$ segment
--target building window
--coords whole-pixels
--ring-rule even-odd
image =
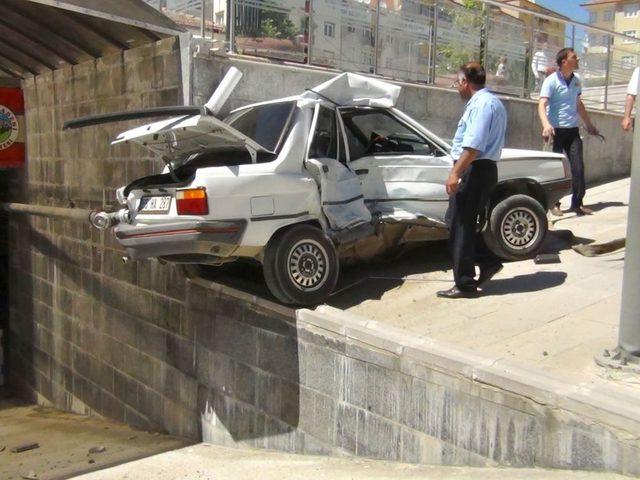
[[[609,45],[609,36],[605,34],[606,35],[602,35],[601,42],[601,46],[608,47]]]
[[[624,34],[624,35],[632,37],[636,37],[636,31],[634,30],[629,30],[621,32]],[[629,39],[623,39],[624,43],[633,43],[633,40]]]
[[[334,37],[335,25],[334,23],[330,22],[325,22],[324,25],[324,36],[329,37]]]
[[[589,23],[596,23],[597,21],[597,12],[589,12]]]
[[[604,12],[604,20],[605,22],[609,22],[614,20],[614,10],[607,10],[605,11]]]
[[[626,55],[621,57],[622,63],[622,68],[625,69],[631,69],[635,67],[636,63],[636,57],[632,55]]]
[[[627,4],[629,5],[624,5],[624,17],[637,17],[639,8],[638,4]]]

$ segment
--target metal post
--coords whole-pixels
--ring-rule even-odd
[[[490,21],[488,8],[487,10],[486,5],[484,2],[482,6],[483,20],[483,27],[481,30],[480,53],[480,57],[481,61],[486,71],[488,68],[488,58],[489,36]]]
[[[235,0],[227,0],[227,39],[229,43],[228,47],[229,53],[235,53],[235,23],[236,17],[235,4]]]
[[[432,37],[430,59],[430,76],[429,80],[431,84],[435,84],[436,80],[436,73],[437,51],[437,42],[438,20],[438,1],[436,0],[433,6],[433,18]]]
[[[606,65],[605,81],[604,104],[604,109],[607,110],[608,108],[608,95],[610,80],[610,73],[612,62],[612,58],[613,38],[610,36],[608,36],[607,46],[608,48],[607,52]]]
[[[206,0],[201,0],[201,38],[205,39],[205,6]]]
[[[380,12],[380,2],[377,2],[376,9],[375,35],[374,38],[374,56],[373,60],[374,62],[373,69],[373,73],[376,74],[378,73],[378,62],[379,34]]]
[[[572,24],[571,44],[571,48],[574,49],[575,49],[575,32],[576,34],[575,24]]]
[[[313,40],[313,0],[308,0],[309,10],[307,18],[308,24],[307,50],[307,64],[311,65],[311,55]]]
[[[524,75],[524,79],[523,98],[531,98],[531,92],[529,89],[531,70],[531,66],[533,58],[534,53],[535,35],[535,29],[532,24],[531,29],[531,33],[529,41],[529,45],[528,54],[525,55]],[[535,84],[534,87],[535,90]]]
[[[595,358],[596,363],[602,366],[626,370],[640,373],[640,296],[638,292],[640,288],[640,125],[635,125],[632,152],[630,191],[623,282],[618,342],[618,346],[612,353],[606,350]],[[640,118],[640,101],[636,101],[635,119]]]

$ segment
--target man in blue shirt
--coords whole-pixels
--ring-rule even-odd
[[[438,297],[451,298],[470,298],[478,295],[477,287],[485,283],[502,269],[502,264],[496,255],[489,250],[477,228],[478,215],[484,210],[497,183],[497,167],[496,162],[500,160],[505,136],[507,121],[506,111],[501,101],[485,88],[486,74],[484,69],[478,62],[470,62],[461,67],[456,84],[462,98],[468,100],[453,140],[451,155],[455,163],[446,182],[446,189],[450,199],[446,218],[450,233],[450,243],[453,259],[453,270],[455,285],[452,289],[437,292]],[[475,265],[479,265],[480,274],[476,281]]]
[[[553,151],[567,154],[571,167],[573,192],[570,209],[580,215],[593,213],[593,211],[583,205],[583,199],[586,191],[583,158],[583,147],[579,132],[578,119],[582,118],[590,135],[598,135],[598,130],[592,123],[581,99],[581,79],[573,72],[579,68],[579,59],[575,51],[570,48],[563,48],[555,55],[559,70],[545,79],[541,89],[538,108],[538,112],[543,128],[542,134],[545,141],[553,138]],[[563,216],[559,202],[550,211],[557,216]]]

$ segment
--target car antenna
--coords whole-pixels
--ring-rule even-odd
[[[308,91],[309,91],[328,101],[338,107],[341,107],[342,105],[336,102],[324,95],[320,93],[315,91],[312,89],[309,88],[305,90]]]

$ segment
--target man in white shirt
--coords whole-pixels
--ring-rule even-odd
[[[542,48],[535,52],[532,58],[531,68],[535,79],[535,91],[539,91],[543,82],[547,76],[546,72],[549,62],[549,61],[544,49]]]
[[[638,91],[638,84],[640,67],[636,67],[634,70],[628,85],[627,91],[627,95],[625,105],[625,110],[621,125],[624,131],[629,131],[633,124],[631,117],[635,101]]]

